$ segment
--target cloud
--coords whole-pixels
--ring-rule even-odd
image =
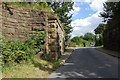
[[[93,14],[89,17],[82,19],[77,19],[71,23],[72,26],[76,26],[73,28],[73,32],[71,33],[72,37],[77,36],[83,35],[88,32],[90,32],[94,33],[94,29],[100,24],[98,23],[102,23],[102,18],[101,18],[98,16],[100,12],[99,10],[98,12],[97,12],[94,14]]]
[[[106,0],[71,0],[74,2],[85,2],[90,3],[94,1],[99,2],[104,2]],[[118,0],[114,0],[117,1],[118,3]],[[113,2],[112,0],[111,2]],[[110,0],[109,1],[110,3]]]
[[[77,7],[77,4],[75,2],[73,8],[75,10],[73,10],[69,13],[74,15],[73,16],[77,15],[80,10],[80,7]]]
[[[94,33],[94,29],[97,27],[98,27],[99,24],[104,22],[101,21],[103,21],[101,17],[99,17],[100,14],[99,13],[103,11],[103,3],[108,0],[73,0],[76,2],[87,2],[89,4],[89,8],[86,8],[86,10],[91,10],[97,13],[93,14],[87,14],[90,16],[83,19],[77,19],[72,22],[71,25],[74,26],[73,31],[71,34],[73,38],[75,36],[79,36],[83,35],[88,32]]]
[[[73,9],[70,13],[72,14],[80,11],[80,7],[77,7],[73,6],[74,11]]]
[[[84,28],[84,26],[87,26],[91,24],[92,23],[88,22],[88,19],[90,18],[85,18],[87,19],[77,19],[70,24],[73,26],[77,26],[78,28],[81,24]]]
[[[94,11],[99,11],[103,9],[103,3],[108,0],[93,0],[90,5],[90,8]]]

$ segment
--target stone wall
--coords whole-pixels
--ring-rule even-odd
[[[33,31],[38,28],[42,29],[41,30],[41,31],[45,31],[45,26],[46,28],[48,24],[47,23],[47,17],[45,13],[43,12],[40,13],[40,11],[34,10],[29,10],[19,7],[11,5],[3,4],[2,15],[2,30],[3,28],[2,32],[3,36],[8,39],[22,39],[26,37],[26,33],[32,34],[36,31]]]
[[[49,32],[48,33],[49,39],[48,43],[49,45],[48,46],[51,53],[48,54],[50,54],[50,58],[51,57],[56,55],[55,59],[59,58],[62,54],[64,51],[65,47],[64,46],[65,44],[64,39],[65,41],[64,34],[64,30],[58,19],[57,19],[53,16],[49,16],[48,18],[49,24],[49,28],[48,26]],[[57,51],[58,54],[56,54]]]
[[[26,37],[26,33],[30,35],[34,34],[36,31],[36,29],[40,31],[40,32],[44,32],[46,31],[45,37],[44,41],[45,39],[44,49],[43,47],[44,56],[46,59],[50,59],[57,60],[64,51],[64,30],[56,15],[55,14],[51,12],[47,12],[38,10],[31,10],[20,7],[14,5],[2,4],[2,14],[1,13],[0,15],[2,15],[2,36],[6,39],[9,40],[7,39],[12,39],[16,40],[14,39],[24,40]]]
[[[120,52],[120,24],[114,24],[116,25],[109,26],[109,28],[108,29],[104,31],[103,35],[104,47],[108,49],[109,49]]]

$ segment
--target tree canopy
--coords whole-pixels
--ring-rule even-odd
[[[107,24],[101,24],[103,23],[99,24],[99,26],[94,30],[95,32],[95,34],[99,34],[103,33],[104,29],[105,31],[106,25]]]
[[[100,16],[104,18],[104,22],[107,22],[111,20],[112,19],[119,19],[120,21],[120,1],[118,2],[106,2],[104,5],[103,3],[104,7],[104,11],[100,13],[102,15]]]
[[[84,40],[90,41],[94,41],[95,39],[95,35],[92,33],[86,33],[84,36]]]
[[[79,43],[82,42],[81,38],[77,36],[75,38],[74,36],[71,40],[73,43],[74,41],[77,45],[81,44]]]

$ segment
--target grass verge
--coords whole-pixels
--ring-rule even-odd
[[[115,51],[105,49],[102,47],[100,48],[94,48],[97,50],[101,52],[105,53],[114,57],[120,58],[120,54],[119,56],[120,53]]]
[[[54,61],[50,62],[39,58],[40,57],[35,56],[33,61],[31,63],[31,61],[20,63],[22,64],[17,64],[13,66],[9,67],[7,67],[3,68],[3,70],[2,77],[5,78],[46,78],[48,76],[59,67],[61,66],[60,63],[60,61]]]

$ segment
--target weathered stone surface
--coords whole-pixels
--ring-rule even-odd
[[[7,28],[5,29],[6,33],[13,33],[14,34],[15,33],[15,29],[13,28]]]
[[[51,33],[50,38],[56,39],[57,38],[57,34],[53,33]]]
[[[14,22],[14,23],[18,21],[17,20],[13,18],[7,18],[7,21]]]
[[[119,26],[120,24],[119,23],[114,25],[109,25],[109,28],[104,31],[103,35],[104,37],[103,36],[104,46],[107,50],[108,49],[114,50],[120,52],[120,44],[118,44],[120,40],[120,27]],[[113,49],[113,47],[114,47],[114,48]]]

